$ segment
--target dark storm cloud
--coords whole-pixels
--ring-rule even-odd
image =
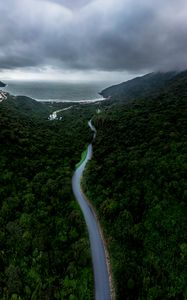
[[[163,1],[159,0],[99,0],[95,1],[83,0],[7,0],[0,3],[1,22],[0,27],[0,69],[8,69],[30,67],[55,66],[63,69],[78,69],[103,70],[114,71],[119,70],[136,71],[183,68],[187,68],[187,62],[186,58],[187,48],[187,5],[186,0],[167,0]]]

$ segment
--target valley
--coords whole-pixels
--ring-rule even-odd
[[[82,178],[82,188],[95,210],[102,229],[110,260],[116,299],[139,300],[186,299],[187,218],[185,213],[187,208],[186,195],[186,152],[187,148],[186,129],[187,72],[146,75],[146,84],[144,78],[135,80],[137,92],[144,87],[143,95],[135,94],[134,81],[127,83],[123,92],[115,86],[115,95],[107,94],[108,100],[92,104],[76,104],[72,106],[63,103],[45,104],[23,96],[14,97],[8,94],[6,101],[0,102],[0,175],[0,197],[1,201],[0,220],[1,247],[0,252],[0,294],[2,300],[43,299],[94,299],[94,279],[88,231],[82,213],[71,188],[71,182],[76,166],[82,168],[79,162],[83,151],[92,141],[93,151],[92,159],[88,162]],[[88,127],[88,122],[91,118],[94,134]],[[54,118],[47,119],[54,111],[58,111]],[[81,163],[83,163],[88,152],[84,153]]]

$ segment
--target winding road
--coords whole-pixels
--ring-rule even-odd
[[[107,265],[107,261],[100,229],[98,222],[94,213],[81,188],[81,180],[85,167],[87,163],[91,158],[92,154],[92,144],[88,144],[87,155],[85,159],[82,163],[76,170],[73,176],[72,181],[72,188],[75,196],[80,206],[84,216],[87,225],[91,247],[92,261],[94,273],[95,291],[95,300],[111,300],[111,296],[109,276]],[[89,120],[88,124],[91,130],[94,132],[93,139],[95,139],[96,135],[96,129]]]

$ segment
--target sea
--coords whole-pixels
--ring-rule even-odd
[[[43,81],[21,81],[5,80],[7,86],[3,90],[8,92],[14,96],[21,95],[27,96],[39,101],[69,102],[75,101],[78,102],[92,102],[104,99],[99,94],[103,89],[111,85],[111,83],[103,82],[93,82],[95,83],[81,82],[65,82]]]

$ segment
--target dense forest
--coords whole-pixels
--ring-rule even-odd
[[[179,74],[169,73],[161,78],[153,74],[134,82],[127,82],[128,92],[125,97],[118,89],[112,99],[98,104],[80,105],[76,104],[69,110],[60,112],[61,121],[49,121],[48,116],[53,111],[68,106],[60,103],[44,105],[24,96],[14,97],[9,95],[7,100],[0,103],[0,256],[0,300],[70,299],[91,300],[94,296],[93,277],[88,236],[82,213],[72,194],[71,181],[75,167],[81,158],[81,153],[92,139],[92,134],[87,125],[87,121],[91,118],[97,130],[97,136],[93,143],[93,157],[85,171],[82,183],[83,188],[96,210],[103,229],[110,256],[117,299],[138,300],[174,300],[187,299],[187,205],[186,167],[187,133],[186,129],[187,71]],[[141,96],[136,92],[141,89],[144,79],[146,83]]]
[[[26,97],[13,97],[9,96],[7,100],[0,103],[0,219],[0,300],[53,299],[93,299],[93,279],[88,237],[83,217],[71,191],[71,179],[76,163],[80,160],[82,151],[91,139],[92,135],[88,128],[86,119],[78,108],[72,109],[71,114],[64,112],[62,121],[47,121],[48,115],[51,108]],[[91,114],[88,109],[87,114]]]
[[[104,229],[111,258],[117,299],[137,300],[168,299],[187,299],[187,197],[186,174],[187,128],[186,124],[187,114],[187,76],[185,72],[170,81],[169,86],[158,95],[124,104],[122,97],[119,105],[114,100],[112,105],[104,108],[100,115],[94,117],[94,123],[97,129],[97,136],[93,148],[94,154],[85,174],[83,184],[88,197],[96,208]]]

